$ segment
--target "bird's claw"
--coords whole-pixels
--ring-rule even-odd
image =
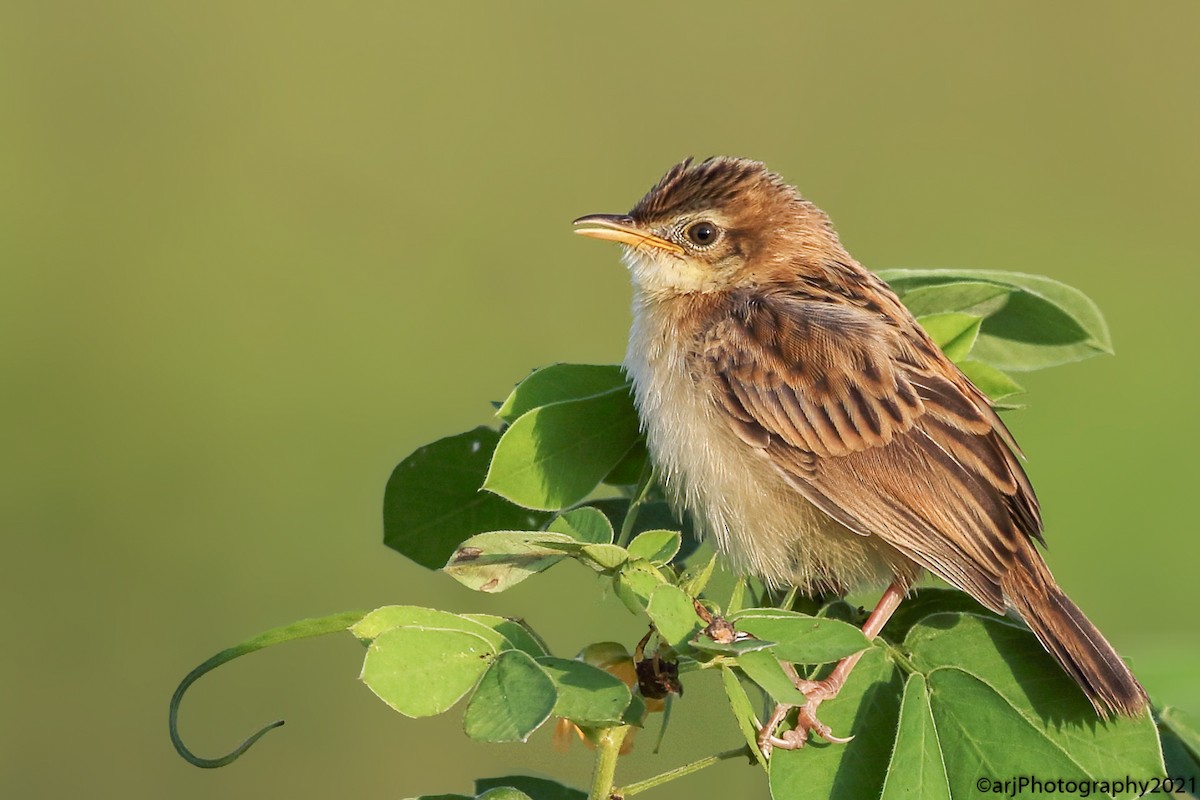
[[[806,733],[810,731],[817,736],[831,743],[840,744],[845,744],[851,741],[854,737],[841,737],[833,735],[831,728],[819,720],[816,715],[816,709],[821,700],[811,700],[800,708],[796,728],[791,733],[802,731]]]
[[[854,737],[840,737],[833,734],[831,728],[819,720],[815,713],[824,697],[809,697],[807,704],[800,706],[792,704],[779,704],[767,722],[760,729],[758,740],[759,747],[764,756],[769,758],[773,749],[794,750],[804,748],[810,733],[833,744],[844,744],[850,742]],[[796,726],[777,735],[774,731],[793,708],[799,708]]]

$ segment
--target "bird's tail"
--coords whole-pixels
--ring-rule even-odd
[[[1018,563],[1001,581],[1008,603],[1018,612],[1046,649],[1078,684],[1101,717],[1107,718],[1112,713],[1135,717],[1143,713],[1148,701],[1145,691],[1109,643],[1076,605],[1062,592],[1033,544],[1018,555]]]

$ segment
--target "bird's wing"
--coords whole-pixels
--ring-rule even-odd
[[[696,365],[723,417],[747,444],[758,449],[798,491],[839,522],[859,534],[876,536],[995,610],[1004,607],[999,582],[1024,536],[1040,537],[1041,524],[1036,497],[1014,453],[1012,439],[984,397],[910,320],[897,322],[856,307],[779,295],[747,299],[708,331]]]

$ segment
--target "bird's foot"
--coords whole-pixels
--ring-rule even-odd
[[[799,749],[805,746],[810,734],[835,744],[847,744],[853,737],[840,737],[833,734],[829,726],[820,721],[816,712],[822,702],[835,696],[839,687],[835,687],[824,681],[803,681],[804,685],[799,687],[808,700],[804,705],[778,704],[771,716],[760,729],[758,739],[759,748],[768,759],[773,748],[789,750]],[[796,726],[777,735],[775,731],[794,707],[798,709]]]

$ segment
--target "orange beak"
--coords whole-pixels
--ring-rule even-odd
[[[574,232],[587,237],[617,242],[635,248],[652,247],[676,254],[684,254],[684,249],[678,245],[649,232],[639,229],[630,217],[617,215],[596,214],[580,217],[572,223],[577,226]]]

